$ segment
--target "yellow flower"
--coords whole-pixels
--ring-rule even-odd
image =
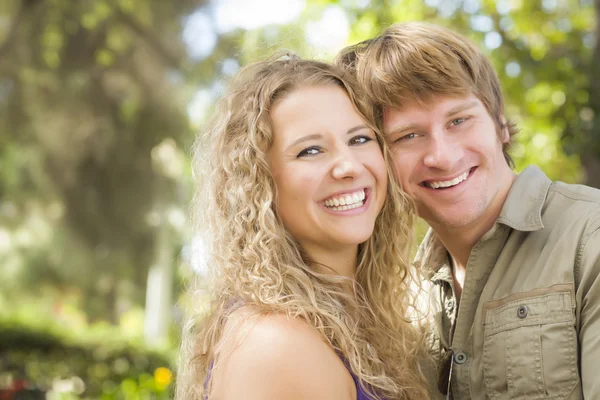
[[[168,386],[172,381],[173,377],[173,373],[167,368],[163,367],[158,367],[154,372],[154,378],[157,383],[162,386]]]

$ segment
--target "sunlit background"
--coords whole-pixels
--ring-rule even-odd
[[[492,60],[502,81],[510,115],[522,128],[513,152],[518,171],[531,162],[543,168],[552,178],[600,187],[600,58],[596,22],[599,0],[378,0],[177,0],[4,0],[0,2],[0,398],[64,398],[170,399],[183,312],[187,301],[182,289],[191,276],[203,273],[202,244],[193,236],[188,206],[193,192],[189,150],[230,78],[246,63],[285,49],[307,57],[330,60],[341,47],[374,36],[393,21],[424,20],[448,26],[475,40]]]

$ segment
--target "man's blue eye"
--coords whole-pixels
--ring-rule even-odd
[[[459,118],[452,120],[451,123],[453,126],[457,126],[465,122],[466,120],[466,118]]]
[[[415,133],[410,133],[408,134],[403,136],[397,139],[396,142],[406,140],[412,139],[416,137],[418,135]]]

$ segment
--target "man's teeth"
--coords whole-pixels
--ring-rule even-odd
[[[436,189],[441,188],[445,188],[449,187],[454,186],[463,181],[468,177],[469,173],[469,171],[468,171],[457,177],[452,180],[446,181],[426,182],[426,186]]]
[[[335,211],[343,211],[352,209],[357,208],[363,205],[365,198],[365,194],[364,189],[353,193],[335,197],[328,199],[324,201],[324,205],[329,208]]]

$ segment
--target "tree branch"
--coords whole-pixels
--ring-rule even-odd
[[[117,17],[133,31],[143,40],[148,43],[169,66],[177,68],[181,68],[180,60],[166,48],[154,34],[129,15],[125,13],[118,7],[114,9]]]

